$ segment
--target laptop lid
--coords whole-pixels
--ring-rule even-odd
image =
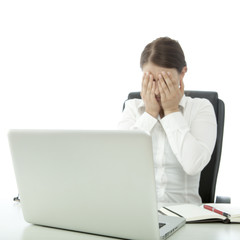
[[[160,239],[158,224],[158,219],[154,172],[151,137],[146,133],[135,131],[106,131],[40,130],[10,130],[9,135],[9,141],[18,188],[24,217],[27,222],[36,224],[108,236],[130,239],[142,239],[155,240]]]

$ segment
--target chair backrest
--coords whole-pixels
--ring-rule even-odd
[[[218,93],[209,91],[185,91],[185,95],[194,98],[205,98],[209,100],[212,104],[214,108],[216,116],[217,122],[217,137],[215,147],[211,157],[211,159],[207,166],[202,170],[200,179],[199,192],[203,203],[212,203],[214,202],[216,186],[217,179],[220,162],[222,149],[223,136],[224,128],[225,106],[222,100],[218,98]],[[131,92],[128,96],[128,100],[136,98],[141,99],[140,92]],[[125,106],[125,102],[123,108],[123,110]]]

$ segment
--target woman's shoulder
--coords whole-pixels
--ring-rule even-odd
[[[189,96],[185,96],[186,102],[194,105],[205,106],[210,106],[208,105],[212,106],[211,102],[209,100],[205,98],[193,98]]]
[[[192,113],[207,112],[205,111],[209,112],[214,113],[214,108],[212,104],[208,99],[204,98],[193,98],[189,96],[186,96],[185,99],[185,110],[187,111],[191,111]]]

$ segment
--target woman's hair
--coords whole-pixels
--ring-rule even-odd
[[[177,69],[178,73],[181,73],[182,69],[187,65],[185,59],[184,53],[179,43],[176,41],[168,37],[160,37],[162,38],[158,38],[147,45],[146,46],[143,51],[141,55],[140,63],[140,67],[143,68],[143,65],[150,62],[160,67],[170,68],[174,68]]]

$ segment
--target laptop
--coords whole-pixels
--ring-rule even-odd
[[[99,235],[126,239],[151,240],[165,239],[178,229],[185,224],[185,219],[159,215],[157,207],[151,136],[146,133],[139,131],[97,130],[10,130],[8,135],[13,164],[24,218],[28,223]]]

